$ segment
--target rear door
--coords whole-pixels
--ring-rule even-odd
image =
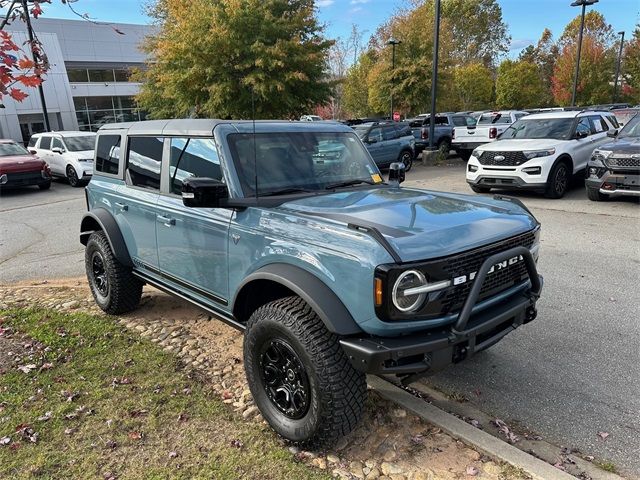
[[[50,161],[49,163],[52,170],[56,172],[61,174],[66,175],[66,167],[63,153],[67,150],[65,149],[64,145],[59,137],[53,136],[51,142]],[[56,152],[58,151],[53,151],[54,148],[59,149],[62,153]]]
[[[163,165],[163,181],[162,194],[158,200],[156,225],[159,261],[162,274],[173,282],[191,289],[208,300],[224,305],[228,303],[228,262],[227,257],[230,219],[233,213],[231,209],[215,208],[192,208],[184,206],[181,195],[182,181],[190,177],[208,177],[223,181],[223,176],[214,138],[184,138],[170,138],[170,151],[168,165]]]
[[[382,129],[384,164],[388,165],[399,158],[401,147],[401,143],[398,132],[394,125],[386,125]]]
[[[584,138],[575,138],[575,146],[572,157],[574,166],[574,173],[586,167],[587,162],[591,155],[595,147],[594,145],[593,128],[589,117],[583,116],[578,119],[575,130],[576,136],[579,132],[583,132],[588,135]]]
[[[367,136],[367,141],[366,145],[369,152],[377,165],[380,166],[385,163],[384,146],[382,145],[383,141],[382,132],[382,127],[373,127]]]

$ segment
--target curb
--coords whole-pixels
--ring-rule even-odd
[[[476,448],[483,453],[519,468],[537,480],[575,480],[575,477],[554,467],[543,461],[483,431],[472,426],[452,415],[420,399],[379,377],[367,376],[367,383],[383,397],[403,407],[443,430],[455,438]]]

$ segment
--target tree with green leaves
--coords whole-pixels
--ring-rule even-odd
[[[333,42],[324,38],[322,28],[317,18],[313,0],[169,0],[158,0],[149,10],[156,22],[157,32],[148,38],[145,48],[150,59],[146,70],[138,72],[138,78],[144,83],[138,98],[140,106],[149,112],[152,118],[183,117],[188,116],[230,118],[252,118],[254,106],[256,118],[285,118],[296,117],[327,101],[331,93],[331,85],[327,80],[327,54]]]
[[[370,53],[365,51],[348,70],[345,79],[343,87],[343,108],[350,118],[366,117],[374,113],[369,105],[369,96],[368,77],[374,62]]]
[[[537,107],[541,105],[541,101],[545,96],[545,85],[540,73],[540,69],[533,61],[523,60],[514,61],[512,60],[504,60],[500,65],[498,69],[496,83],[496,104],[498,108],[515,108],[519,109]]]
[[[624,49],[621,80],[621,86],[620,90],[624,97],[636,103],[640,103],[640,22],[636,27],[631,38],[627,43]]]
[[[458,110],[476,110],[488,108],[492,105],[494,86],[493,73],[489,68],[480,62],[453,67],[452,83],[449,83],[451,103],[448,104],[451,109]]]

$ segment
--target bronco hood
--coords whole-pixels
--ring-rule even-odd
[[[337,192],[332,194],[299,199],[282,204],[280,208],[343,223],[374,227],[379,230],[404,263],[441,257],[492,243],[533,229],[537,224],[535,218],[517,204],[485,197],[428,191],[406,188],[374,188],[362,190]]]

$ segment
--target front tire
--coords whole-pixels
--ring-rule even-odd
[[[558,199],[564,196],[568,189],[569,184],[570,174],[567,164],[561,161],[554,166],[551,171],[548,178],[545,190],[545,197],[554,199]]]
[[[85,251],[85,268],[91,291],[96,302],[103,311],[109,314],[115,315],[129,312],[138,306],[142,292],[142,282],[132,274],[132,270],[119,262],[115,257],[112,251],[108,240],[104,232],[100,231],[91,234],[88,240]]]
[[[81,185],[81,181],[79,178],[75,169],[72,165],[68,165],[66,169],[66,176],[69,183],[71,187],[80,187]]]
[[[607,200],[610,196],[600,193],[599,189],[595,188],[587,187],[586,190],[588,199],[592,201],[603,201]]]
[[[48,181],[48,182],[40,184],[38,186],[40,190],[46,190],[50,189],[51,185],[51,181]]]
[[[413,158],[414,156],[412,152],[408,150],[405,150],[400,153],[398,160],[399,162],[404,164],[405,166],[405,172],[407,172],[411,170],[413,162]]]
[[[354,429],[362,415],[367,394],[365,375],[355,370],[342,350],[338,336],[328,331],[322,321],[306,302],[299,297],[293,296],[273,301],[257,309],[250,317],[244,339],[244,358],[246,375],[252,395],[264,418],[279,435],[306,448],[319,448],[328,446]]]

